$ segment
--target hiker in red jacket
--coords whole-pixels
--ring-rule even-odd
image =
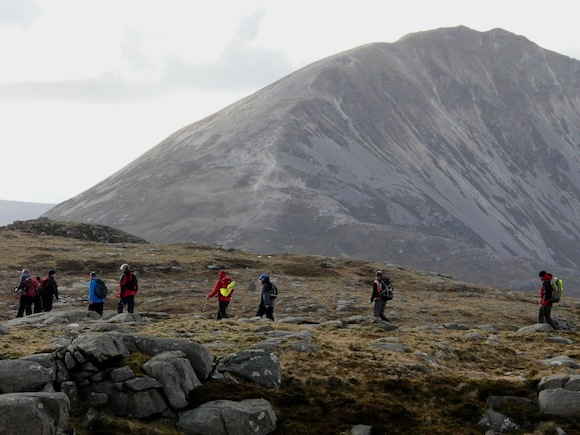
[[[554,329],[559,329],[558,325],[552,320],[551,315],[551,309],[553,304],[552,299],[552,292],[551,279],[553,278],[552,274],[548,273],[544,271],[539,272],[539,276],[542,281],[542,285],[539,290],[540,304],[539,312],[538,317],[538,323],[547,323]]]
[[[23,317],[25,312],[27,316],[28,315],[32,314],[32,306],[35,296],[35,291],[38,284],[36,278],[31,275],[28,269],[22,269],[21,275],[19,279],[19,283],[15,290],[18,294],[20,301],[18,312],[16,317]]]
[[[215,297],[217,295],[219,307],[217,315],[217,319],[227,318],[229,317],[227,311],[230,301],[234,291],[233,286],[234,281],[230,279],[225,271],[220,271],[218,275],[218,279],[215,284],[212,292],[207,295],[208,299]]]
[[[138,280],[133,271],[131,271],[128,264],[123,264],[120,268],[122,273],[119,280],[120,291],[116,296],[119,300],[117,307],[118,313],[123,313],[124,307],[127,306],[128,313],[134,313],[134,304],[135,298],[138,288]]]

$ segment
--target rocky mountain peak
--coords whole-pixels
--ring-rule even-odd
[[[313,63],[213,115],[181,129],[117,173],[92,188],[50,210],[45,217],[109,225],[157,242],[195,241],[262,252],[296,252],[375,259],[446,273],[471,281],[535,289],[537,270],[548,268],[580,284],[580,229],[577,218],[580,213],[580,62],[544,49],[522,37],[497,28],[485,33],[458,27],[411,34],[394,43],[368,44]]]

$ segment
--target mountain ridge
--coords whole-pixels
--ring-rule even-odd
[[[107,224],[155,242],[195,241],[264,252],[293,252],[373,258],[430,270],[436,267],[462,279],[503,280],[505,275],[529,289],[537,285],[537,270],[551,267],[570,275],[569,283],[579,283],[580,233],[576,218],[580,213],[580,125],[580,62],[541,48],[525,38],[497,29],[482,33],[459,27],[410,34],[395,43],[372,43],[317,61],[208,117],[183,128],[98,185],[50,210],[45,217]],[[539,204],[559,204],[548,215]]]

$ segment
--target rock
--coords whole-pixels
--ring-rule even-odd
[[[143,365],[144,372],[161,383],[166,397],[172,408],[178,410],[187,406],[190,393],[196,388],[202,385],[198,379],[193,368],[183,352],[177,351],[167,351],[156,355]]]
[[[51,368],[46,368],[34,360],[20,359],[15,359],[11,360],[0,360],[0,393],[34,392],[44,389],[49,385],[52,389],[52,383],[56,378],[55,370]]]
[[[569,380],[564,386],[565,389],[573,390],[576,391],[580,391],[580,375],[571,375]]]
[[[559,366],[563,366],[573,368],[579,368],[580,366],[580,365],[570,358],[570,357],[563,355],[564,356],[559,356],[547,359],[541,360],[541,363],[545,365]]]
[[[563,388],[553,388],[541,390],[538,396],[538,401],[541,413],[556,416],[570,418],[580,418],[580,391],[574,391]]]
[[[0,433],[5,434],[64,434],[68,426],[69,420],[70,403],[67,395],[61,392],[57,393],[38,392],[36,393],[13,393],[0,395]]]
[[[575,344],[575,341],[571,339],[559,336],[555,337],[548,337],[547,336],[546,341],[555,343],[566,344],[570,345]]]
[[[312,342],[300,341],[292,343],[292,350],[296,351],[297,352],[317,352],[320,350],[319,346]]]
[[[167,410],[167,405],[160,392],[155,389],[144,390],[146,391],[133,392],[129,391],[125,392],[116,392],[108,396],[108,407],[119,416],[125,416],[137,418],[146,418],[161,414]]]
[[[523,397],[515,396],[489,396],[487,399],[487,405],[491,408],[498,408],[507,404],[511,403],[529,405],[535,402],[531,400]]]
[[[459,325],[459,324],[452,322],[448,322],[450,323],[444,323],[443,326],[445,329],[456,330],[465,330],[469,329],[469,328],[463,325]]]
[[[222,373],[231,373],[239,375],[247,379],[265,386],[269,388],[279,388],[281,384],[281,370],[279,358],[273,353],[260,349],[251,349],[227,355],[220,360],[216,368],[216,370]]]
[[[378,340],[370,344],[373,347],[394,352],[401,353],[405,353],[406,349],[405,348],[402,344],[394,342],[387,342],[380,340]]]
[[[239,402],[223,400],[208,402],[192,410],[185,411],[179,415],[177,428],[189,435],[263,435],[271,433],[276,429],[276,416],[270,403],[264,399],[246,399]]]
[[[481,419],[478,424],[485,427],[501,432],[511,430],[516,430],[520,427],[508,417],[492,409],[488,409],[485,413]]]
[[[111,334],[86,334],[80,336],[73,341],[72,346],[92,362],[97,365],[101,365],[107,362],[114,362],[119,361],[130,354],[123,341],[116,336]]]
[[[204,345],[187,340],[179,339],[172,339],[126,334],[120,334],[119,337],[123,340],[130,352],[139,352],[149,356],[153,356],[165,351],[180,351],[184,353],[189,360],[199,380],[205,380],[209,378],[213,367],[213,357],[209,351]]]
[[[351,427],[350,435],[371,435],[372,431],[372,426],[364,425],[355,425]]]
[[[537,391],[541,391],[545,389],[559,388],[563,387],[565,383],[569,381],[569,375],[565,374],[555,374],[557,375],[552,375],[541,379],[537,386]]]
[[[112,370],[111,370],[109,374],[112,381],[113,382],[123,382],[133,378],[136,376],[132,369],[127,366],[121,366],[123,367],[116,368]]]
[[[144,321],[142,316],[140,314],[136,313],[119,313],[108,319],[107,320],[108,322],[115,323],[115,322],[120,323],[130,323],[137,322],[139,323]]]
[[[550,332],[554,330],[549,324],[545,323],[539,323],[520,328],[515,332],[519,333],[523,333],[542,332]]]

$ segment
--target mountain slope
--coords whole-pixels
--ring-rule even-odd
[[[483,33],[462,27],[411,34],[394,44],[370,44],[316,62],[205,119],[185,127],[100,184],[45,213],[45,217],[92,222],[116,227],[155,242],[199,241],[264,252],[298,252],[365,257],[443,271],[478,282],[491,279],[506,282],[505,271],[517,282],[536,276],[538,267],[564,270],[580,266],[580,124],[580,62],[542,49],[524,38],[499,29]]]

